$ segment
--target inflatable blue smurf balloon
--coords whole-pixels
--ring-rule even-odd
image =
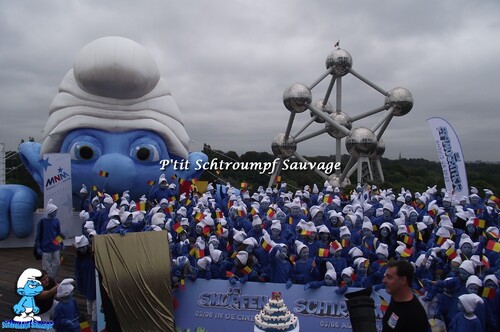
[[[127,190],[133,199],[149,193],[152,180],[156,182],[163,173],[168,180],[175,174],[178,178],[191,179],[200,175],[202,170],[195,170],[195,165],[208,161],[207,156],[200,152],[188,153],[189,138],[183,124],[181,114],[155,62],[142,46],[131,40],[120,37],[104,37],[90,43],[80,51],[71,70],[65,76],[49,110],[49,117],[44,129],[45,138],[42,143],[28,142],[20,144],[19,151],[26,168],[43,189],[43,155],[47,153],[70,153],[72,161],[72,182],[73,194],[78,195],[83,183],[88,187],[105,185],[106,193],[121,193]],[[36,206],[36,194],[26,186],[0,186],[0,240],[7,238],[11,229],[16,237],[28,237],[32,231],[32,214]],[[189,161],[190,169],[175,171],[172,167],[161,170],[160,160]],[[103,181],[102,172],[108,176]]]

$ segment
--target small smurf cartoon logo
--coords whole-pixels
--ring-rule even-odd
[[[33,268],[27,268],[20,276],[17,283],[17,293],[22,297],[18,303],[13,306],[13,310],[16,315],[12,320],[4,321],[2,323],[2,328],[25,329],[35,328],[50,329],[54,323],[51,322],[41,322],[41,318],[36,315],[40,312],[40,308],[35,304],[35,297],[43,291],[43,287],[40,281],[35,278],[43,276],[42,275],[41,271]]]

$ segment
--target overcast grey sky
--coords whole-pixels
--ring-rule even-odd
[[[20,139],[33,135],[37,141],[43,138],[42,130],[48,117],[48,109],[61,81],[83,46],[100,37],[114,35],[130,38],[141,44],[153,55],[183,115],[187,131],[192,140],[191,150],[200,150],[204,141],[217,149],[241,153],[250,150],[270,152],[273,137],[285,130],[289,115],[282,102],[283,91],[294,82],[310,84],[325,71],[325,60],[336,41],[352,55],[355,70],[387,91],[399,85],[411,91],[415,100],[413,110],[404,117],[395,117],[384,135],[387,157],[393,159],[399,156],[437,160],[437,154],[427,119],[434,116],[443,117],[451,123],[459,136],[466,160],[499,161],[500,94],[498,80],[500,73],[500,1],[468,1],[460,0],[438,1],[375,1],[289,0],[257,1],[244,0],[124,1],[111,0],[61,1],[0,1],[0,29],[2,36],[0,47],[0,141],[6,144],[8,150],[16,149]],[[343,78],[343,108],[349,115],[356,115],[383,105],[384,96],[349,75]],[[305,155],[327,155],[335,153],[335,143],[327,134],[298,145],[298,151]],[[326,80],[312,91],[315,100],[323,98],[328,84]],[[309,111],[295,116],[294,129],[301,127],[309,118]],[[376,123],[381,115],[366,121],[368,125]]]

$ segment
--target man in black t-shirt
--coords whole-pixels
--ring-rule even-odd
[[[383,326],[382,332],[402,331],[407,332],[423,332],[430,331],[430,327],[426,313],[423,307],[412,291],[411,287],[414,276],[414,269],[412,264],[407,261],[401,260],[399,261],[393,261],[388,264],[384,277],[383,282],[386,288],[387,293],[391,295],[391,301],[382,320]]]
[[[54,299],[56,295],[58,286],[59,284],[52,278],[48,275],[46,271],[42,270],[42,277],[37,278],[41,283],[43,287],[43,291],[35,297],[35,303],[40,309],[39,315],[42,319],[42,321],[49,321],[53,318],[51,317],[57,301]]]

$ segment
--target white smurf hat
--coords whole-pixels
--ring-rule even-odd
[[[46,206],[46,213],[49,214],[50,214],[56,211],[57,210],[57,206],[53,204],[53,200],[51,199],[50,198]]]
[[[75,239],[75,247],[78,248],[84,247],[90,244],[86,236],[82,235],[80,236],[76,236]]]
[[[59,298],[68,296],[73,292],[74,286],[71,284],[74,283],[74,280],[70,278],[66,278],[68,279],[64,279],[59,285],[57,289],[57,291],[56,298],[57,296]]]
[[[333,265],[329,262],[326,262],[326,267],[327,269],[325,275],[326,277],[326,275],[330,276],[333,280],[335,280],[337,279],[337,275]]]
[[[236,258],[243,264],[241,265],[246,265],[248,260],[248,253],[245,251],[239,251],[236,256]]]

